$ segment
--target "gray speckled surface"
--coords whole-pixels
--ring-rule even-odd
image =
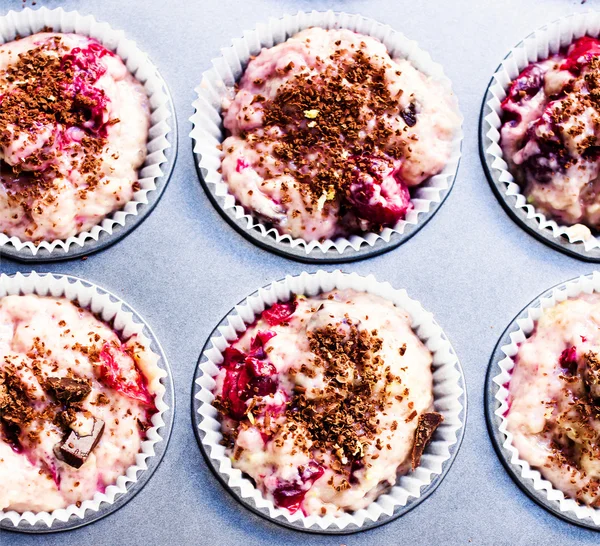
[[[118,513],[77,531],[35,537],[1,531],[0,545],[163,544],[325,544],[329,545],[452,544],[506,545],[527,544],[596,544],[600,535],[561,521],[533,503],[508,477],[492,448],[484,423],[483,388],[486,366],[498,336],[516,313],[537,294],[560,281],[592,271],[594,266],[560,254],[526,234],[506,216],[485,180],[477,150],[477,124],[481,99],[492,72],[509,48],[536,28],[563,15],[600,6],[600,0],[506,0],[434,0],[415,2],[404,0],[163,0],[37,0],[38,5],[79,9],[124,30],[153,58],[173,93],[180,126],[179,155],[173,177],[160,203],[144,224],[118,244],[87,259],[38,266],[36,270],[69,273],[89,279],[118,294],[140,312],[156,332],[170,360],[176,385],[177,411],[172,441],[163,463],[144,490]],[[434,314],[450,338],[464,366],[469,396],[469,413],[465,440],[453,468],[435,493],[413,511],[380,529],[345,537],[317,537],[286,530],[249,513],[227,494],[204,464],[190,425],[191,381],[197,357],[207,335],[232,305],[260,286],[283,275],[319,268],[293,262],[258,249],[231,229],[209,203],[196,177],[188,134],[194,88],[211,58],[244,30],[271,16],[297,11],[329,8],[361,13],[387,23],[418,41],[443,67],[453,82],[465,117],[463,158],[454,190],[434,219],[410,241],[389,254],[341,267],[345,270],[374,275],[408,291]],[[32,267],[2,260],[1,272],[29,271]],[[0,12],[21,8],[23,0],[1,0]]]

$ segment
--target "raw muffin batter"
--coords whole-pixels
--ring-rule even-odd
[[[501,143],[505,160],[528,201],[538,210],[559,223],[569,226],[577,225],[577,232],[585,238],[590,237],[590,228],[596,232],[600,227],[600,184],[599,180],[600,150],[597,140],[600,134],[600,41],[586,36],[577,40],[566,50],[545,60],[529,65],[514,81],[502,106],[504,113],[501,135]]]
[[[276,304],[263,312],[258,321],[227,349],[216,381],[214,405],[221,411],[226,450],[234,466],[250,476],[266,497],[292,513],[300,509],[305,514],[336,515],[366,507],[396,482],[398,476],[419,465],[421,454],[443,417],[432,411],[432,356],[412,330],[408,315],[388,301],[366,293],[338,290],[315,297],[299,297],[288,303]]]
[[[148,99],[142,85],[129,72],[121,59],[93,39],[73,34],[38,33],[0,46],[0,233],[26,241],[49,241],[68,238],[91,228],[113,212],[124,207],[139,187],[137,171],[145,160],[150,119]]]
[[[452,141],[460,122],[447,93],[438,83],[415,69],[407,59],[391,59],[385,46],[376,39],[346,30],[312,28],[303,31],[284,42],[262,52],[250,61],[240,81],[223,104],[224,125],[229,135],[223,143],[222,174],[231,192],[245,209],[282,232],[309,241],[379,230],[384,226],[395,226],[412,206],[409,190],[443,169],[449,159]]]
[[[154,401],[160,371],[156,364],[157,357],[133,337],[123,343],[112,329],[89,312],[79,308],[66,299],[29,295],[0,297],[0,511],[50,511],[90,499],[116,481],[133,464],[150,423],[149,419],[156,410]]]
[[[592,294],[568,300],[544,311],[533,334],[520,345],[509,387],[509,410],[506,416],[507,430],[513,434],[513,443],[521,457],[540,471],[543,476],[566,495],[582,503],[598,506],[600,499],[600,295]]]

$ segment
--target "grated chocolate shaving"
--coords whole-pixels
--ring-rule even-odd
[[[287,166],[283,171],[300,182],[300,189],[315,206],[324,194],[328,201],[338,196],[344,200],[356,169],[367,170],[370,165],[370,157],[388,161],[408,156],[408,147],[403,139],[403,146],[389,144],[391,135],[400,136],[400,130],[391,130],[387,117],[402,116],[409,127],[416,125],[416,112],[414,104],[402,113],[399,108],[398,97],[392,97],[387,85],[385,67],[376,67],[363,51],[358,50],[348,57],[347,50],[338,49],[331,57],[336,63],[326,67],[321,73],[313,74],[302,72],[292,77],[280,87],[272,100],[256,94],[254,101],[261,103],[264,112],[263,131],[239,135],[259,151],[262,144],[274,142],[274,155]],[[291,62],[282,72],[288,72],[294,67]]]
[[[17,141],[22,148],[30,146],[27,157],[20,163],[12,165],[0,161],[0,168],[13,174],[8,177],[0,177],[0,181],[6,185],[9,202],[22,208],[26,216],[35,224],[34,215],[43,213],[43,205],[51,206],[55,199],[51,191],[55,186],[55,180],[65,176],[61,163],[66,162],[68,170],[79,169],[85,182],[79,191],[80,197],[85,198],[85,193],[95,188],[103,179],[101,154],[105,144],[106,128],[119,120],[110,120],[104,124],[93,118],[93,109],[105,110],[107,99],[103,91],[91,85],[100,74],[98,70],[87,72],[75,66],[72,57],[60,37],[54,36],[36,47],[19,55],[16,62],[0,72],[0,80],[8,90],[0,96],[0,145],[4,147],[14,146]],[[84,133],[81,139],[65,138],[64,131],[74,126]],[[63,130],[53,132],[48,138],[47,131],[57,127]],[[33,199],[39,202],[35,209],[31,208]],[[39,140],[44,141],[42,146],[37,145]]]
[[[308,399],[304,392],[296,392],[287,412],[288,419],[302,424],[308,432],[313,448],[324,452],[331,451],[338,461],[332,468],[339,473],[345,472],[344,467],[353,461],[362,459],[364,440],[375,438],[380,431],[377,412],[383,410],[387,403],[385,392],[378,391],[374,388],[385,372],[380,357],[375,356],[383,344],[374,331],[360,330],[350,322],[347,334],[342,332],[332,325],[308,333],[310,347],[315,356],[315,365],[323,370],[325,385],[325,396],[318,400]]]

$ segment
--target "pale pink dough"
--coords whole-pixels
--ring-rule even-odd
[[[146,426],[149,418],[156,410],[153,400],[160,387],[157,358],[149,349],[138,342],[135,336],[123,343],[112,329],[89,312],[77,307],[67,299],[29,295],[0,297],[0,373],[12,366],[16,369],[19,382],[27,390],[31,406],[39,413],[56,402],[43,386],[48,377],[77,377],[91,381],[92,391],[83,401],[81,410],[77,411],[77,420],[84,424],[92,417],[105,421],[105,430],[98,444],[79,470],[58,459],[53,448],[63,440],[65,432],[55,424],[39,417],[20,429],[17,446],[6,435],[0,408],[0,510],[48,512],[90,499],[116,481],[135,462],[146,434],[139,424]],[[110,387],[102,373],[103,355],[96,361],[90,353],[106,350],[114,359],[121,387]],[[141,391],[131,387],[127,395],[125,386],[128,381],[144,385]],[[98,403],[104,395],[109,403]],[[140,400],[142,391],[147,401]],[[33,432],[38,440],[28,436]]]
[[[265,334],[271,337],[264,343],[263,366],[274,366],[275,375],[270,377],[277,385],[268,396],[247,399],[245,408],[247,415],[240,421],[223,416],[222,429],[225,435],[238,434],[234,444],[225,449],[234,467],[251,476],[265,496],[277,503],[283,489],[298,484],[307,490],[300,501],[290,508],[292,512],[300,508],[305,515],[341,514],[366,507],[397,482],[397,476],[409,472],[418,417],[433,407],[432,376],[432,355],[413,332],[408,314],[381,297],[349,290],[335,290],[315,297],[297,297],[295,310],[289,319],[275,326],[263,316],[243,334],[232,346],[244,353],[252,353],[253,339]],[[386,402],[382,408],[371,407],[373,420],[379,422],[380,432],[372,439],[360,433],[355,453],[356,463],[343,459],[344,474],[334,472],[331,466],[337,464],[332,451],[316,451],[310,439],[306,449],[298,447],[298,439],[309,434],[306,429],[286,419],[286,408],[294,393],[305,388],[306,397],[324,406],[332,395],[325,393],[326,376],[323,368],[315,363],[315,356],[309,346],[308,334],[329,325],[346,332],[350,324],[356,325],[361,332],[376,332],[382,343],[381,348],[370,355],[371,362],[381,362],[375,392],[381,394]],[[216,378],[215,394],[223,397],[227,371],[224,367]],[[343,381],[359,381],[363,372],[355,367]],[[351,483],[349,489],[337,490],[349,474]],[[309,469],[313,472],[313,478],[306,480]],[[272,432],[263,434],[265,427]]]
[[[224,125],[229,136],[223,143],[222,174],[236,200],[248,211],[257,215],[262,221],[275,226],[279,232],[309,241],[331,238],[380,229],[380,225],[396,224],[411,208],[409,190],[442,170],[450,157],[453,141],[460,122],[448,94],[438,82],[426,76],[405,59],[391,58],[385,46],[376,39],[346,30],[327,30],[320,28],[310,28],[271,48],[266,48],[255,58],[250,61],[236,88],[223,103]],[[387,111],[382,118],[390,129],[389,139],[375,143],[384,167],[377,164],[372,168],[378,171],[373,193],[361,198],[366,202],[362,208],[355,206],[341,218],[342,197],[331,190],[323,192],[317,203],[311,202],[301,190],[301,185],[294,173],[297,165],[279,159],[273,151],[284,131],[285,127],[271,127],[266,134],[264,127],[264,100],[273,99],[281,88],[302,74],[317,77],[345,62],[350,62],[357,50],[365,54],[372,66],[385,69],[385,85],[396,102],[394,109]],[[387,154],[394,146],[408,146],[406,154],[401,160]],[[416,124],[408,126],[401,113],[414,107]],[[319,124],[319,111],[306,110],[306,123]],[[372,119],[359,137],[364,141],[374,136]],[[368,183],[373,173],[358,167],[356,174],[357,179],[367,178]],[[379,208],[392,201],[398,209],[382,215]],[[255,136],[268,137],[267,141],[254,148],[251,141]],[[348,191],[355,196],[360,189],[351,186]],[[319,169],[323,165],[317,164],[308,169]],[[340,52],[339,58],[333,59],[334,52]],[[359,113],[366,120],[368,112]]]
[[[35,139],[27,138],[24,133],[1,135],[12,140],[8,144],[0,145],[0,233],[26,241],[44,241],[63,240],[89,230],[113,212],[123,208],[133,197],[138,179],[138,170],[145,160],[150,120],[149,100],[141,83],[136,80],[119,57],[102,49],[102,56],[94,60],[106,71],[90,87],[105,94],[106,104],[101,115],[103,122],[119,120],[113,124],[106,126],[106,135],[100,155],[102,164],[100,169],[101,181],[96,187],[88,189],[87,175],[84,169],[72,166],[74,158],[83,160],[86,154],[80,148],[73,152],[71,147],[79,142],[88,132],[85,127],[68,127],[58,122],[50,124],[40,130]],[[74,34],[39,33],[0,46],[0,98],[9,94],[15,85],[4,76],[3,71],[15,63],[20,55],[59,37],[68,52],[78,48],[101,47],[94,39]],[[15,195],[33,183],[30,176],[32,171],[57,169],[49,178],[53,180],[52,187],[44,190],[42,196],[15,199]],[[32,153],[41,150],[52,155],[63,152],[41,167],[28,161]],[[9,166],[21,165],[22,175],[14,175]],[[56,51],[47,55],[59,55]]]
[[[597,141],[600,136],[600,108],[595,98],[600,77],[600,40],[585,36],[549,58],[528,65],[512,83],[502,104],[503,123],[500,129],[503,156],[528,202],[547,217],[561,225],[570,226],[568,233],[587,240],[600,226],[600,148]]]
[[[509,386],[508,402],[509,409],[505,417],[508,432],[512,434],[512,442],[522,459],[541,472],[542,476],[567,496],[586,504],[597,505],[600,498],[600,416],[598,412],[600,391],[597,384],[599,366],[593,362],[600,349],[600,295],[594,294],[570,299],[544,311],[536,326],[535,332],[519,346]]]

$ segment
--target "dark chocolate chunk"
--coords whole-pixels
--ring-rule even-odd
[[[408,127],[412,127],[417,124],[416,110],[415,103],[411,103],[405,110],[401,112],[401,115]]]
[[[59,446],[60,458],[69,465],[75,468],[80,468],[85,462],[90,454],[98,443],[103,433],[105,426],[104,421],[93,418],[94,423],[93,428],[90,434],[85,436],[79,436],[75,431],[71,431],[65,441]]]
[[[420,464],[421,457],[433,434],[444,419],[442,415],[436,412],[428,412],[420,415],[418,421],[412,453],[412,469],[415,470]]]
[[[49,377],[45,383],[47,391],[50,391],[57,400],[64,403],[74,403],[79,402],[86,398],[91,393],[91,385],[88,380],[77,378],[67,378]]]

